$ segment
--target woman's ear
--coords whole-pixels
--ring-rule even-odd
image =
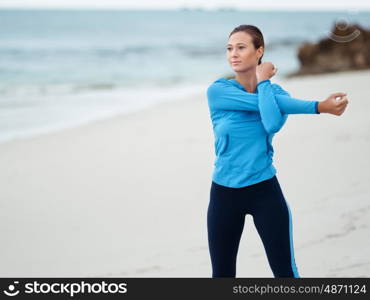
[[[257,50],[258,58],[259,61],[260,57],[261,59],[264,53],[264,49],[263,46],[260,46]]]

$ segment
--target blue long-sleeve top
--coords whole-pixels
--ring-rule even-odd
[[[272,139],[275,133],[279,131],[285,123],[289,114],[318,114],[318,100],[302,100],[294,98],[279,85],[268,80],[260,81],[257,85],[256,93],[250,93],[236,80],[221,77],[212,83],[207,90],[208,105],[215,139],[214,143],[216,156],[212,180],[218,184],[229,187],[237,188],[251,185],[272,178],[277,172],[273,164],[273,152]]]

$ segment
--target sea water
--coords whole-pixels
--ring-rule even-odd
[[[164,11],[90,10],[0,10],[0,142],[37,135],[139,110],[163,101],[171,101],[197,94],[205,94],[208,85],[214,80],[222,76],[233,74],[226,60],[226,46],[229,32],[239,24],[254,24],[263,32],[266,45],[263,61],[272,61],[278,68],[276,79],[298,69],[297,49],[301,43],[327,37],[333,25],[340,19],[357,23],[366,27],[370,27],[370,12],[352,11],[323,12],[305,11],[297,12],[291,11],[179,10]]]

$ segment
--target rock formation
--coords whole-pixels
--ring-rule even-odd
[[[357,70],[370,68],[370,30],[364,28],[357,24],[349,24],[341,22],[343,23],[336,23],[331,31],[328,35],[328,38],[322,39],[316,43],[304,42],[298,49],[298,58],[300,62],[300,68],[297,72],[287,75],[290,77],[299,75],[314,74],[343,71],[348,70]]]

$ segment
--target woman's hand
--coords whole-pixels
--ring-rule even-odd
[[[261,81],[269,79],[275,75],[277,71],[277,68],[270,62],[264,62],[262,63],[256,67],[257,84]]]
[[[322,101],[319,102],[318,107],[318,111],[321,113],[328,113],[333,114],[338,116],[342,114],[346,108],[348,101],[346,94],[347,93],[341,93],[337,92],[339,93],[334,93],[329,96],[326,100]]]

